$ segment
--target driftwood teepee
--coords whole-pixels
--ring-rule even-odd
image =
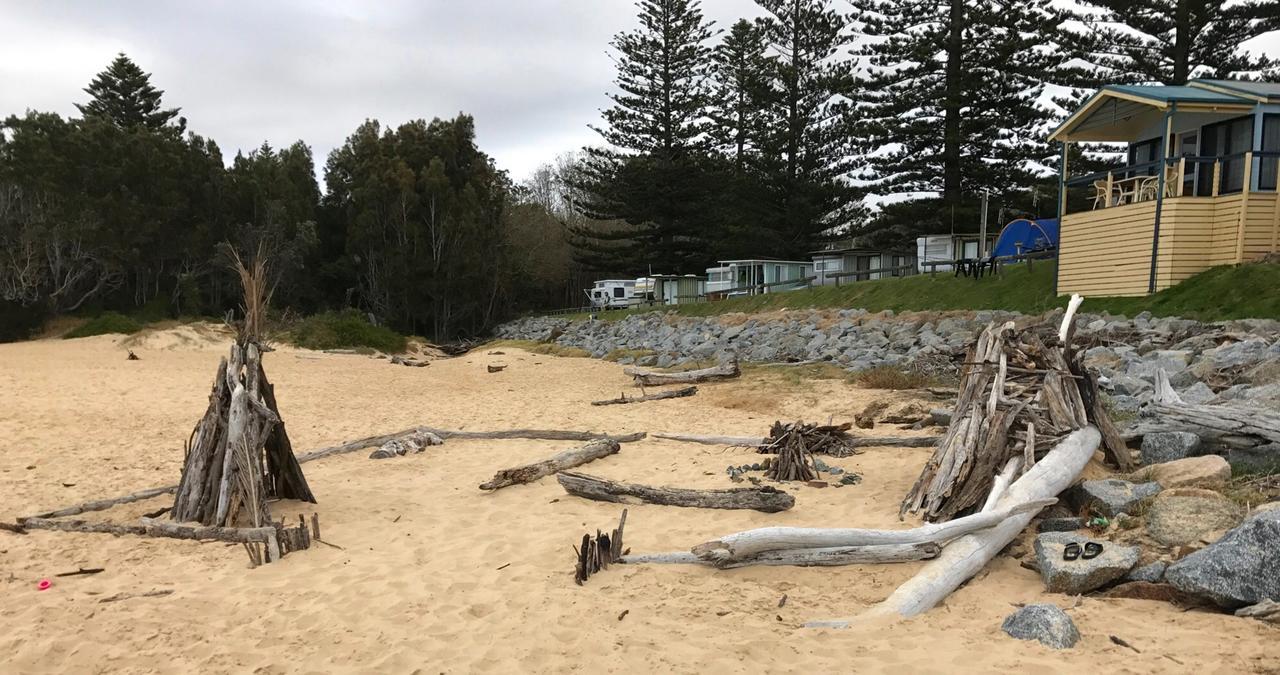
[[[295,455],[277,407],[273,389],[262,366],[262,330],[270,295],[265,262],[260,252],[248,268],[233,253],[233,261],[244,291],[244,319],[237,326],[236,342],[218,368],[206,412],[192,432],[186,448],[184,465],[171,516],[176,521],[195,521],[207,526],[230,527],[263,527],[272,523],[266,500],[275,497],[315,502]]]

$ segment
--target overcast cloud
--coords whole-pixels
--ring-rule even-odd
[[[36,109],[75,116],[74,104],[88,97],[80,90],[122,50],[149,72],[170,106],[180,106],[191,130],[216,140],[228,160],[239,150],[248,151],[266,141],[279,148],[301,138],[312,147],[318,165],[367,117],[392,125],[416,118],[450,117],[463,110],[476,118],[480,146],[518,180],[555,155],[595,142],[596,134],[586,126],[597,122],[615,73],[607,44],[614,33],[635,26],[635,6],[628,0],[433,0],[410,2],[205,1],[201,2],[94,2],[1,0],[0,5],[0,116]],[[758,14],[752,0],[703,0],[704,13],[724,28],[739,16]]]
[[[393,126],[414,118],[449,117],[463,110],[476,118],[480,146],[517,180],[526,177],[538,164],[597,140],[587,125],[597,122],[615,73],[607,44],[614,33],[635,27],[635,8],[631,0],[520,0],[318,1],[286,0],[174,2],[148,1],[98,2],[0,0],[0,116],[35,109],[77,115],[74,103],[87,99],[81,89],[122,50],[149,72],[171,106],[180,106],[192,130],[218,141],[227,159],[267,142],[279,148],[301,138],[313,148],[318,166],[367,117]],[[739,17],[760,14],[752,0],[703,0],[704,13],[722,30]],[[1275,54],[1280,36],[1272,34],[1248,46]]]

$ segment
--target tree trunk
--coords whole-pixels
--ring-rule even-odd
[[[646,503],[687,507],[718,509],[751,509],[768,513],[779,512],[791,508],[796,501],[792,495],[770,486],[759,487],[703,490],[665,487],[653,487],[636,484],[616,482],[580,473],[563,471],[556,476],[559,483],[570,494],[589,499],[628,504]]]
[[[1012,503],[990,512],[975,514],[940,523],[929,524],[907,530],[887,530],[852,528],[820,528],[768,527],[740,532],[695,546],[692,550],[698,557],[721,564],[754,556],[767,551],[793,549],[931,543],[945,542],[976,531],[994,527],[1009,519],[1038,511],[1045,506],[1056,503],[1056,498],[1044,498],[1024,503]]]
[[[836,566],[858,564],[873,564],[915,561],[937,557],[941,548],[936,543],[922,543],[845,547],[790,549],[764,552],[754,556],[721,564],[702,559],[690,552],[626,555],[618,561],[624,564],[692,564],[713,565],[721,569],[731,569],[755,565],[788,566]]]
[[[992,528],[966,535],[947,544],[940,555],[892,593],[888,598],[861,616],[867,617],[886,616],[910,617],[931,609],[977,573],[1023,530],[1041,507],[1023,510]],[[1048,454],[1010,486],[994,508],[1003,510],[1020,509],[1029,505],[1038,504],[1070,487],[1099,447],[1101,436],[1096,428],[1088,426],[1072,432],[1051,450]],[[851,620],[810,622],[810,627],[849,627]]]
[[[566,469],[581,465],[618,452],[620,448],[619,442],[609,439],[602,439],[593,441],[581,447],[562,452],[546,460],[528,465],[498,471],[491,480],[478,486],[484,490],[495,490],[517,484],[529,483]]]
[[[961,134],[963,57],[964,0],[951,0],[947,27],[946,58],[943,99],[944,117],[943,160],[943,204],[953,208],[960,202],[962,185],[961,156],[962,138]]]
[[[624,372],[633,377],[636,384],[640,386],[655,386],[669,384],[690,384],[709,381],[729,379],[739,377],[741,373],[736,359],[710,368],[680,372],[659,372],[627,367]]]

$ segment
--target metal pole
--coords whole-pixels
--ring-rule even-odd
[[[1148,293],[1156,293],[1160,227],[1165,186],[1166,162],[1173,118],[1177,108],[1177,104],[1175,100],[1166,112],[1165,117],[1165,129],[1159,154],[1156,203],[1153,227],[1153,234]]]
[[[988,225],[988,208],[989,190],[984,188],[982,192],[981,203],[980,232],[980,239],[978,247],[978,259],[985,259],[987,255],[986,245]]]

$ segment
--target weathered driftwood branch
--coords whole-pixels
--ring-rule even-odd
[[[191,540],[211,540],[238,543],[255,543],[264,544],[269,552],[268,561],[277,559],[279,549],[275,527],[238,528],[231,527],[193,526],[144,518],[137,524],[128,524],[72,519],[53,519],[32,517],[25,520],[23,526],[29,529],[38,529],[68,532],[142,536]],[[274,557],[270,556],[273,551],[277,553]]]
[[[617,441],[610,439],[597,439],[581,447],[561,452],[546,460],[514,468],[499,470],[491,480],[478,486],[484,490],[495,490],[512,485],[528,483],[556,473],[562,470],[572,468],[618,452],[621,448]]]
[[[153,488],[114,498],[89,501],[60,509],[36,514],[32,516],[18,518],[19,522],[32,518],[56,518],[77,515],[87,512],[105,510],[121,504],[130,503],[149,499],[166,494],[171,494],[177,490],[177,485]]]
[[[867,617],[884,616],[914,616],[934,607],[962,584],[976,574],[1025,528],[1040,507],[1020,512],[991,528],[965,535],[947,544],[940,555],[892,593],[888,598],[861,616]],[[1071,433],[1054,447],[1049,453],[1011,485],[996,505],[997,510],[1013,509],[1031,504],[1043,503],[1044,499],[1060,493],[1072,484],[1099,447],[1101,436],[1096,428],[1088,426]],[[849,627],[851,620],[810,622],[810,627]]]
[[[1228,446],[1243,447],[1280,442],[1280,414],[1268,409],[1228,405],[1186,404],[1173,389],[1164,370],[1156,372],[1155,393],[1151,404],[1143,412],[1143,417],[1122,436],[1132,438],[1160,431],[1189,431],[1204,439]]]
[[[945,522],[929,524],[910,529],[894,530],[852,528],[822,528],[768,527],[740,532],[695,546],[691,551],[701,558],[721,563],[748,558],[770,550],[864,546],[894,544],[941,543],[980,530],[994,527],[1011,518],[1037,511],[1056,502],[1056,498],[1044,498],[1023,503],[1010,504],[986,513],[979,513]]]
[[[791,508],[796,501],[792,495],[770,486],[705,490],[649,486],[617,482],[576,472],[562,471],[557,476],[558,483],[570,494],[589,499],[628,504],[648,503],[653,504],[716,509],[751,509],[768,513],[779,512]]]
[[[935,558],[941,550],[937,543],[922,543],[845,547],[811,548],[768,551],[744,559],[728,561],[718,564],[714,561],[705,560],[690,552],[679,552],[625,555],[618,561],[625,564],[698,564],[715,566],[721,569],[729,569],[757,565],[784,566],[836,566],[858,564],[876,564],[915,561]]]
[[[770,439],[763,437],[706,435],[655,432],[649,435],[657,439],[721,446],[736,446],[755,447],[767,444]],[[854,436],[855,447],[901,447],[905,448],[934,447],[942,437],[936,436]]]
[[[593,401],[590,405],[597,406],[626,404],[650,401],[693,396],[697,393],[697,386],[684,387],[684,388],[662,391],[633,397],[629,397],[624,394],[617,398],[597,401]]]
[[[703,382],[736,378],[741,374],[737,361],[733,360],[708,368],[679,372],[660,372],[634,368],[628,368],[624,370],[625,374],[632,376],[636,384],[642,386],[653,386],[669,384],[691,384]]]
[[[623,552],[623,535],[628,511],[624,508],[617,528],[608,533],[601,533],[598,529],[594,538],[587,534],[583,535],[580,547],[575,547],[575,583],[580,586],[594,573],[607,568],[611,564],[618,562]]]

